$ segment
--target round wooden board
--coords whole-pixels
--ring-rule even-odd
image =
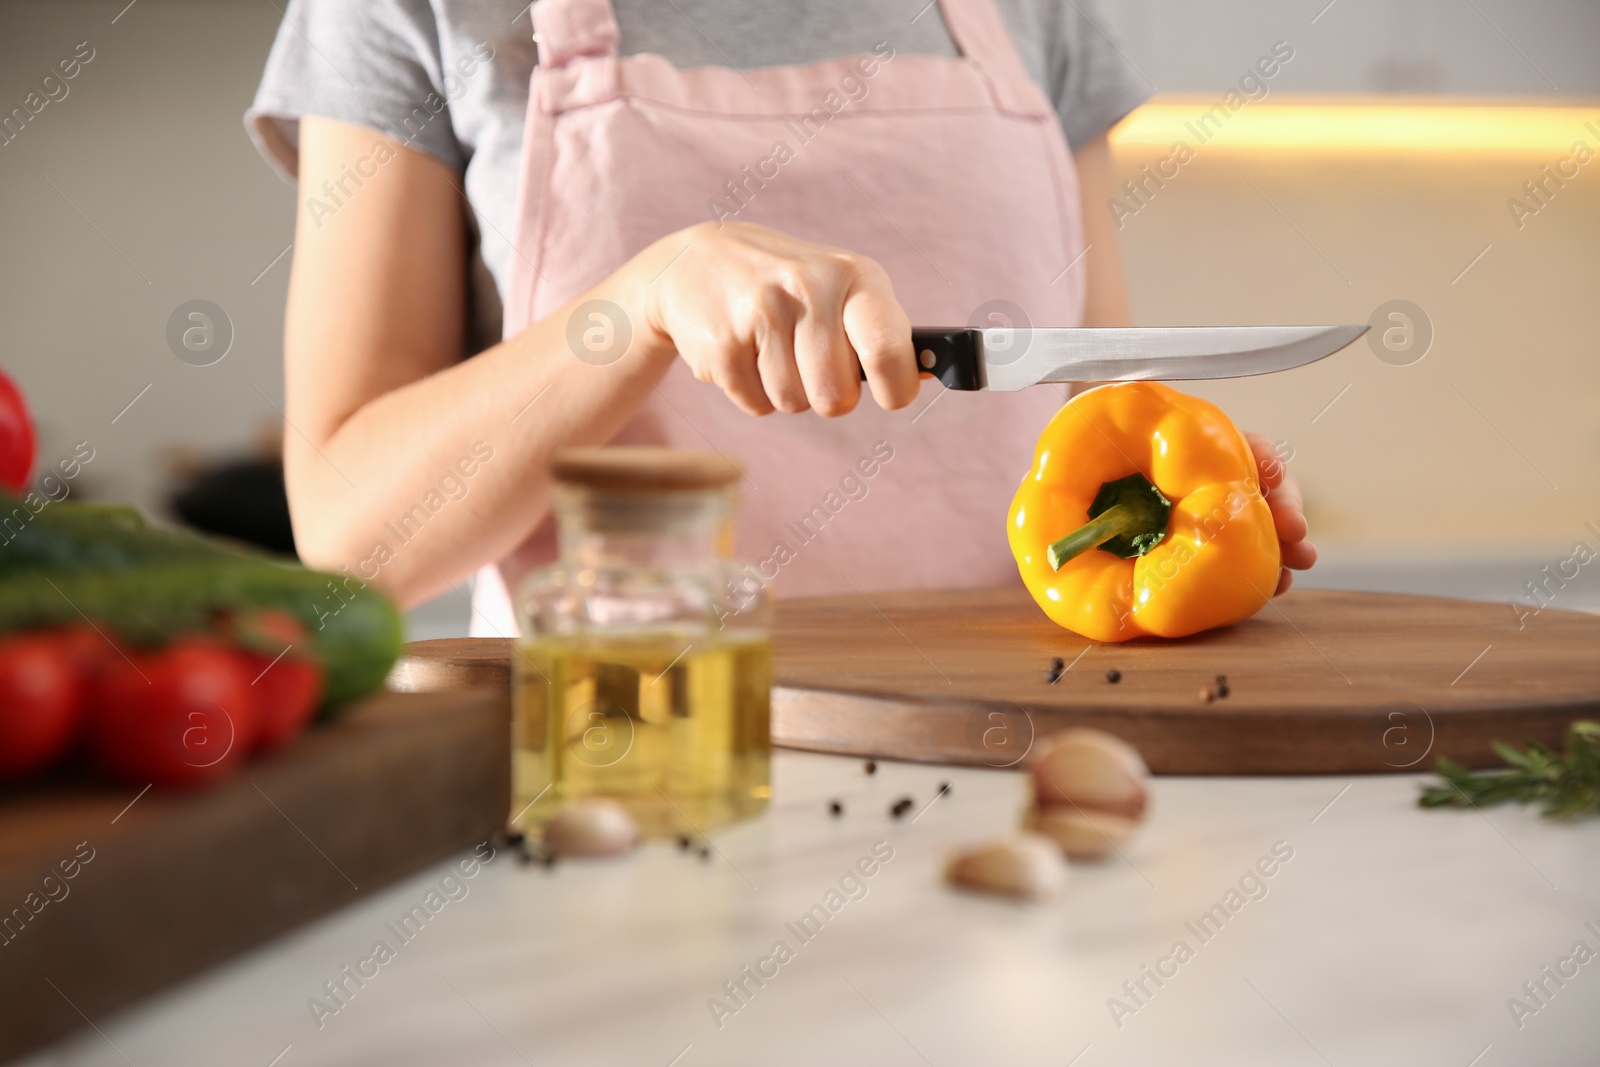
[[[1099,727],[1134,743],[1157,774],[1279,774],[1430,770],[1441,755],[1476,767],[1497,764],[1489,743],[1496,738],[1561,745],[1568,722],[1600,716],[1600,618],[1549,609],[1523,619],[1507,604],[1354,592],[1292,591],[1244,623],[1181,640],[1146,639],[1117,645],[1091,643],[1050,623],[1021,589],[885,593],[782,601],[775,645],[774,742],[783,746],[838,754],[1000,767],[1021,764],[1039,740],[1071,725]],[[508,681],[510,642],[465,639],[414,644],[391,680],[397,688],[428,689]],[[1230,695],[1207,703],[1200,695],[1220,675],[1226,675]],[[1052,656],[1069,665],[1055,684],[1046,681]],[[1121,671],[1120,683],[1108,683],[1106,671]]]

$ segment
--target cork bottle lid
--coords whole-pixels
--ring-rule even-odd
[[[552,476],[560,483],[597,489],[630,492],[667,491],[687,491],[719,488],[736,482],[743,474],[736,463],[719,453],[646,446],[613,446],[609,447],[567,449],[557,453],[552,464]]]

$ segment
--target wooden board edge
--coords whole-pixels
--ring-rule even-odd
[[[1208,711],[1205,715],[1024,707],[1008,702],[910,700],[845,691],[778,686],[773,689],[772,728],[774,746],[862,758],[894,758],[926,763],[998,767],[1023,766],[1036,745],[1051,734],[1073,727],[1093,727],[1118,736],[1139,750],[1154,775],[1267,776],[1331,774],[1418,773],[1432,770],[1441,756],[1473,768],[1504,765],[1490,746],[1489,738],[1536,742],[1560,749],[1571,721],[1600,717],[1600,702],[1532,707],[1523,711],[1455,711],[1436,720],[1428,716],[1398,724],[1378,708],[1356,726],[1346,713],[1301,714],[1292,737],[1283,737],[1257,712]],[[1215,746],[1218,735],[1244,737],[1222,757]]]
[[[184,798],[146,798],[115,821],[99,819],[99,831],[80,830],[94,857],[80,868],[60,900],[47,904],[0,952],[0,996],[8,1021],[0,1031],[0,1061],[21,1055],[128,1004],[485,840],[505,823],[510,807],[509,709],[505,692],[480,691],[416,696],[383,694],[302,739],[291,758],[262,760],[206,793]],[[21,903],[63,859],[73,856],[79,832],[0,869],[0,902]],[[383,838],[373,827],[405,827],[405,835]]]

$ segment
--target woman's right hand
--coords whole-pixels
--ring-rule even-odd
[[[565,447],[605,444],[637,413],[680,353],[699,377],[719,385],[748,412],[803,409],[841,415],[859,401],[859,358],[879,403],[888,409],[909,405],[919,387],[907,320],[882,269],[868,260],[750,225],[698,226],[664,237],[589,291],[470,359],[462,359],[469,299],[459,176],[439,159],[378,132],[315,115],[301,122],[299,178],[305,208],[298,215],[285,335],[285,468],[298,553],[309,565],[349,571],[411,605],[439,593],[483,563],[515,555],[547,514],[551,455]],[[320,191],[383,149],[388,162],[331,216],[312,213]],[[617,310],[627,315],[630,341],[617,353],[602,320]],[[394,530],[420,511],[427,525],[402,538]]]
[[[639,333],[647,346],[680,355],[700,381],[716,385],[741,409],[753,415],[812,410],[828,417],[846,414],[860,401],[862,367],[875,402],[888,411],[907,407],[919,392],[919,375],[908,316],[897,301],[885,270],[872,259],[747,223],[704,223],[669,235],[643,251],[619,272],[629,308],[643,325]]]

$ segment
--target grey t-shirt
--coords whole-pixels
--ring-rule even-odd
[[[538,56],[525,0],[291,0],[246,123],[261,152],[293,182],[299,117],[310,113],[378,130],[439,158],[460,174],[475,222],[471,285],[472,321],[467,353],[478,351],[501,338],[501,293],[509,278],[529,80]],[[883,40],[901,54],[957,55],[951,35],[931,0],[652,0],[614,0],[623,54],[658,53],[679,67],[728,66],[747,68],[807,63],[870,51]],[[1109,129],[1149,95],[1146,84],[1121,52],[1096,0],[993,0],[1031,76],[1053,102],[1072,148]]]

